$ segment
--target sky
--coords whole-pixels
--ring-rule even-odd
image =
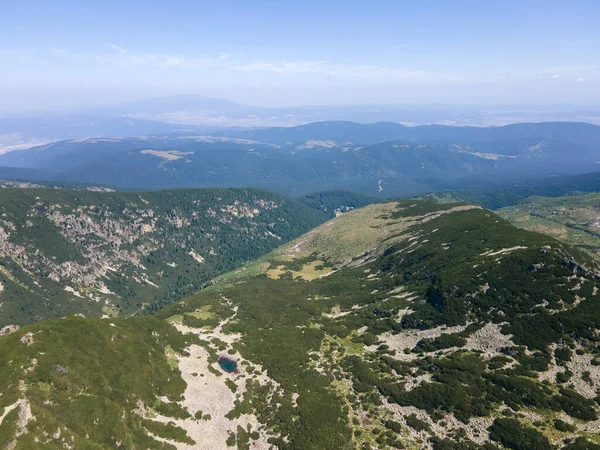
[[[218,97],[254,105],[275,106],[333,104],[511,104],[515,105],[548,104],[589,105],[600,102],[600,2],[569,0],[415,1],[407,0],[385,1],[324,0],[284,1],[128,1],[0,0],[0,111],[64,109],[103,105],[147,97],[190,94]]]

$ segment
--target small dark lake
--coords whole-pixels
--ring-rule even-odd
[[[226,372],[231,373],[236,371],[237,369],[237,361],[234,360],[223,356],[219,357],[218,362],[219,366]]]

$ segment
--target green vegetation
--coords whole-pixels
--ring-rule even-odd
[[[32,440],[36,435],[50,446],[60,447],[62,442],[73,443],[78,446],[114,447],[118,441],[130,448],[137,446],[160,449],[170,447],[151,439],[144,430],[150,427],[161,436],[165,433],[186,440],[177,428],[144,420],[133,412],[141,404],[155,407],[160,412],[181,416],[186,413],[172,403],[156,405],[156,399],[163,396],[172,402],[181,399],[185,385],[177,370],[170,366],[166,353],[167,346],[182,353],[190,338],[181,335],[167,322],[148,317],[109,320],[73,318],[31,325],[0,339],[0,382],[3,392],[0,402],[0,407],[8,407],[21,398],[26,401],[35,420],[26,423],[28,432],[16,438],[16,448],[33,448]],[[10,419],[0,427],[2,434],[11,423]],[[59,426],[62,430],[58,438],[51,438]]]
[[[490,428],[490,439],[501,442],[506,448],[517,450],[550,450],[554,448],[549,442],[547,438],[542,434],[531,428],[523,426],[517,419],[496,419]]]
[[[570,381],[557,383],[551,370],[556,362],[565,367],[600,356],[596,330],[600,328],[595,260],[553,238],[515,228],[491,212],[462,205],[437,205],[427,201],[409,200],[396,203],[375,204],[347,213],[233,273],[218,277],[212,285],[147,317],[97,320],[76,318],[32,325],[0,339],[0,385],[3,389],[0,406],[12,405],[21,397],[27,398],[37,419],[18,440],[24,443],[63,422],[69,432],[80,437],[103,407],[112,414],[90,439],[99,446],[114,446],[115,434],[130,447],[165,448],[146,432],[177,442],[189,442],[181,420],[213,420],[204,413],[180,407],[185,384],[178,370],[184,367],[181,357],[198,345],[208,352],[208,368],[190,376],[218,383],[223,397],[232,397],[232,407],[224,419],[256,418],[267,434],[236,424],[222,438],[222,445],[249,449],[261,437],[280,450],[360,448],[419,448],[452,449],[499,448],[491,442],[481,445],[481,420],[488,421],[490,439],[507,449],[552,449],[564,444],[582,446],[586,424],[597,419],[599,406],[588,390],[597,378],[596,366],[587,367],[587,375],[573,368]],[[238,373],[225,375],[217,366],[219,355],[235,355]],[[0,428],[0,437],[14,435],[10,416]],[[18,389],[20,377],[25,377],[26,393]],[[192,362],[202,367],[204,351]],[[23,374],[35,357],[37,366]],[[173,324],[191,333],[179,334]],[[120,417],[126,418],[120,426],[113,422]],[[168,419],[152,420],[153,413]],[[324,276],[306,276],[316,271]]]
[[[295,241],[261,260],[258,272],[241,272],[234,278],[224,278],[214,286],[179,304],[159,313],[160,317],[183,315],[208,305],[218,305],[222,295],[238,306],[236,320],[225,329],[245,336],[237,348],[244,358],[260,364],[285,391],[298,393],[303,402],[296,407],[284,401],[278,414],[295,418],[293,427],[276,419],[272,412],[261,407],[254,409],[258,416],[294,442],[314,436],[321,435],[328,446],[341,445],[349,436],[344,430],[352,427],[352,410],[381,408],[380,395],[391,403],[420,408],[439,420],[449,413],[465,423],[473,417],[491,415],[501,404],[516,409],[563,411],[580,420],[593,420],[595,409],[587,399],[572,391],[555,389],[535,379],[535,373],[548,370],[551,359],[546,346],[565,338],[593,339],[585,323],[596,323],[599,313],[590,313],[597,299],[589,288],[580,288],[585,297],[577,306],[549,314],[537,305],[547,298],[552,309],[552,296],[560,295],[555,307],[573,301],[569,288],[579,284],[590,287],[595,283],[592,273],[572,262],[572,254],[591,267],[592,261],[549,237],[517,230],[489,212],[478,210],[450,212],[454,206],[438,206],[425,202],[406,201],[391,209],[389,205],[373,205],[341,217],[318,234],[300,238],[302,252],[291,253]],[[420,340],[411,352],[432,353],[465,346],[467,339],[486,322],[508,322],[515,341],[525,346],[506,348],[507,355],[497,354],[492,359],[461,350],[441,356],[428,356],[404,363],[393,358],[397,350],[381,344],[380,335],[386,331],[400,335],[406,330],[466,324],[469,320],[477,322],[458,333],[441,333],[439,337]],[[341,261],[352,259],[351,249],[339,251],[358,236],[376,241],[378,236],[363,225],[366,210],[380,219],[377,230],[395,230],[373,254],[381,256],[356,268],[339,269]],[[312,260],[323,261],[337,271],[323,278],[304,281],[300,278],[264,276],[269,266],[282,266],[281,272],[302,270]],[[518,328],[525,317],[530,321],[546,320],[562,324],[564,335],[548,327],[541,336],[531,332],[531,326]],[[432,374],[431,380],[407,391],[401,377]],[[346,379],[352,380],[350,393],[345,389],[326,390],[329,384]],[[445,210],[449,213],[422,223],[414,217]],[[416,291],[425,301],[409,301],[404,297]],[[407,418],[417,429],[427,431],[430,424],[417,422]],[[409,305],[416,312],[405,314],[400,322],[395,317]],[[336,249],[327,245],[330,235],[341,241]],[[328,369],[322,373],[315,370],[315,351],[318,361]],[[356,442],[365,442],[366,434],[353,432]],[[312,431],[303,439],[297,433],[298,429]],[[364,353],[364,346],[378,347],[374,353]],[[354,252],[359,255],[365,246],[358,245]],[[574,272],[579,278],[568,282]],[[517,365],[506,369],[513,360]],[[364,326],[369,331],[357,333]]]
[[[483,188],[474,186],[467,190],[462,186],[453,191],[434,192],[423,196],[422,198],[442,203],[466,202],[480,205],[486,208],[494,210],[513,206],[522,202],[527,203],[527,198],[548,197],[546,198],[561,197],[565,199],[585,193],[595,193],[600,191],[600,176],[598,172],[583,173],[582,175],[554,177],[521,182],[512,182],[505,186],[501,185],[495,188],[489,188],[489,183]]]
[[[564,447],[562,448],[565,450],[600,450],[600,444],[595,443],[583,437],[579,437]]]
[[[406,424],[417,431],[431,430],[429,424],[425,421],[420,419],[414,414],[411,414],[406,417]]]
[[[530,195],[588,189],[599,184],[597,180],[539,180],[540,176],[552,177],[558,174],[581,174],[594,169],[600,135],[596,125],[580,123],[519,124],[502,127],[456,127],[430,126],[408,127],[395,123],[364,124],[329,121],[290,127],[265,128],[260,130],[227,130],[225,137],[167,135],[103,139],[81,139],[57,142],[41,147],[0,155],[1,173],[8,178],[41,178],[75,183],[86,182],[128,189],[162,189],[194,186],[221,187],[259,186],[294,196],[302,196],[315,191],[350,189],[368,196],[386,198],[420,194],[443,189],[480,189],[492,186],[502,187],[502,193],[493,193],[488,190],[477,191],[466,201],[485,200],[506,206],[506,201],[523,198],[518,195],[525,191]]]
[[[190,445],[194,445],[197,443],[192,439],[191,439],[183,429],[177,426],[172,422],[166,423],[166,424],[150,420],[143,420],[142,425],[150,432],[162,438],[172,441],[181,442]]]
[[[79,313],[94,317],[153,313],[161,307],[199,291],[213,277],[258,257],[324,221],[328,216],[324,213],[266,191],[253,189],[193,189],[135,193],[97,192],[51,189],[1,189],[0,194],[1,229],[6,241],[0,256],[0,281],[3,287],[0,325],[22,324]]]
[[[344,213],[357,208],[360,208],[377,201],[375,198],[370,197],[350,191],[336,190],[330,190],[306,195],[297,199],[301,202],[313,208],[321,210],[329,214],[330,217],[335,217],[337,211]]]
[[[572,432],[576,431],[576,427],[560,419],[555,419],[554,424],[555,428],[560,431],[565,432]]]
[[[426,338],[418,342],[414,350],[416,352],[431,352],[452,347],[463,347],[466,343],[466,339],[459,334],[449,334],[444,333],[440,337],[431,339],[430,338]]]
[[[409,249],[412,244],[396,244],[377,263],[378,269],[390,276],[395,273],[407,282],[414,282],[424,294],[426,301],[413,307],[416,312],[403,318],[402,323],[405,327],[430,327],[438,325],[464,325],[469,317],[486,322],[508,321],[510,325],[505,330],[515,335],[514,342],[543,350],[552,342],[557,342],[563,334],[573,333],[588,340],[594,336],[588,330],[600,326],[600,316],[595,310],[592,291],[593,275],[586,267],[595,267],[592,260],[579,252],[569,250],[583,265],[574,264],[565,246],[554,240],[539,234],[518,232],[506,222],[483,210],[473,210],[442,216],[421,226],[419,234],[423,239],[415,249]],[[578,295],[586,297],[576,308],[564,308],[563,304],[575,304],[574,288],[579,281],[565,279],[573,274],[577,274],[582,285]],[[545,299],[549,304],[544,308],[540,307]],[[438,251],[442,244],[446,245],[444,251]],[[487,285],[485,293],[479,291]],[[527,296],[521,295],[526,288]]]
[[[497,213],[518,227],[550,235],[588,253],[596,259],[600,259],[600,234],[598,230],[598,222],[600,215],[600,194],[593,193],[558,197],[530,197],[513,206],[498,210]]]
[[[176,403],[166,403],[160,400],[154,404],[153,409],[158,413],[164,416],[185,419],[190,417],[190,413]]]

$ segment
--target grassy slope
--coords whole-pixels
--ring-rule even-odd
[[[518,227],[547,234],[587,252],[595,258],[600,258],[600,194],[595,193],[551,198],[545,197],[531,197],[514,206],[500,209],[497,213]]]

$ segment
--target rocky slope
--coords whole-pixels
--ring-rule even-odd
[[[0,195],[0,324],[21,324],[78,313],[94,317],[147,312],[199,290],[209,279],[246,261],[257,257],[325,220],[325,214],[266,191],[248,189],[216,190],[187,190],[133,193],[96,192],[43,189],[2,189]]]
[[[1,445],[17,448],[44,448],[313,449],[480,449],[600,449],[600,424],[598,402],[600,355],[598,347],[600,324],[597,266],[590,257],[550,237],[520,230],[488,211],[468,204],[436,205],[427,201],[410,200],[366,206],[337,217],[252,263],[217,278],[214,285],[157,313],[154,317],[118,319],[72,318],[10,330],[0,339]]]

